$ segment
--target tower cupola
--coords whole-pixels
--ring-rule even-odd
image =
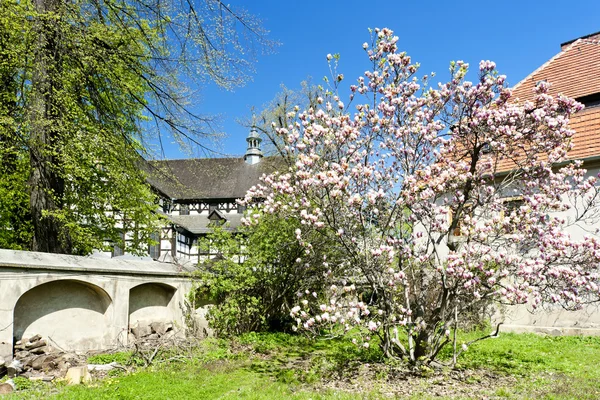
[[[245,162],[252,165],[258,163],[263,156],[262,151],[260,147],[262,140],[255,126],[252,126],[251,131],[246,139],[248,146],[244,158]]]

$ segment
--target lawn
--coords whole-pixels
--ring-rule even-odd
[[[321,340],[312,341],[302,337],[282,334],[249,334],[229,341],[212,339],[200,343],[191,359],[175,357],[173,353],[164,353],[150,368],[139,368],[135,373],[123,374],[118,370],[112,377],[83,386],[48,385],[21,383],[33,387],[6,398],[95,399],[317,399],[442,398],[489,398],[600,399],[600,337],[545,337],[529,334],[506,334],[494,339],[485,340],[475,344],[461,356],[457,368],[423,368],[415,372],[399,362],[384,361],[377,349],[359,350],[347,341]],[[112,357],[123,360],[123,353],[112,356],[102,356],[102,360],[110,362]],[[460,339],[467,341],[479,333],[466,333]],[[442,362],[451,356],[447,351],[442,356]]]

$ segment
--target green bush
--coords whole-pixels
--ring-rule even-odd
[[[305,249],[299,245],[295,232],[300,223],[294,219],[281,219],[263,214],[258,225],[242,228],[237,234],[218,227],[199,244],[201,253],[212,254],[212,258],[201,264],[194,275],[196,284],[191,296],[191,304],[200,304],[207,301],[215,304],[208,316],[211,327],[221,336],[238,335],[242,333],[254,331],[286,331],[291,325],[290,310],[298,300],[298,293],[307,289],[318,294],[322,292],[328,281],[328,272],[332,265],[339,265],[336,254],[332,253],[328,244],[325,240],[314,246],[310,255],[305,255]],[[304,235],[319,234],[304,230]]]

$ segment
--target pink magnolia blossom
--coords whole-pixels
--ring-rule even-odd
[[[405,357],[415,362],[433,359],[448,341],[449,333],[464,310],[494,300],[515,304],[529,302],[535,307],[552,302],[573,310],[600,297],[600,241],[594,233],[576,241],[566,230],[597,215],[597,177],[588,177],[578,162],[565,163],[574,133],[568,125],[570,115],[582,109],[582,105],[569,97],[548,95],[549,84],[539,83],[533,101],[518,103],[511,98],[511,90],[504,86],[507,77],[498,74],[492,61],[481,61],[476,81],[466,81],[469,65],[461,61],[451,63],[449,81],[430,86],[430,78],[419,80],[416,76],[418,66],[398,46],[398,40],[389,29],[375,30],[372,44],[363,45],[374,67],[351,86],[352,99],[343,103],[335,92],[321,92],[314,107],[294,114],[295,122],[277,132],[287,144],[287,156],[294,160],[289,170],[263,177],[263,183],[247,192],[246,205],[280,217],[297,219],[303,227],[296,231],[296,238],[310,256],[314,243],[304,242],[303,229],[314,229],[338,247],[332,250],[346,255],[343,265],[326,265],[336,271],[328,296],[335,301],[318,306],[316,293],[306,290],[314,299],[300,301],[304,316],[296,306],[292,310],[293,316],[300,315],[299,327],[316,333],[324,326],[342,333],[353,328],[367,335],[379,335],[385,355]],[[259,210],[244,220],[247,225],[259,224]],[[401,344],[397,337],[398,328],[408,333],[408,343]]]

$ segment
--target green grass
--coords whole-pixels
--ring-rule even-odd
[[[61,393],[55,398],[68,399],[113,399],[117,398],[128,399],[280,399],[286,398],[301,399],[317,398],[328,399],[352,398],[347,396],[326,393],[320,394],[316,398],[314,392],[294,392],[291,386],[271,379],[266,375],[249,371],[240,367],[235,363],[212,363],[202,367],[195,367],[187,365],[180,365],[166,369],[141,372],[107,382],[94,389],[83,387],[71,387]]]
[[[363,352],[346,340],[321,340],[313,341],[303,337],[283,334],[246,334],[232,341],[206,340],[194,352],[194,358],[173,361],[177,354],[169,350],[160,355],[156,364],[149,368],[140,368],[135,373],[110,378],[84,386],[41,386],[37,384],[11,398],[92,399],[325,399],[385,398],[389,394],[405,393],[395,391],[411,384],[414,389],[407,398],[422,399],[448,396],[447,392],[439,392],[440,388],[459,388],[452,398],[487,397],[515,399],[530,398],[553,399],[600,399],[600,338],[588,337],[544,337],[526,334],[501,334],[500,338],[484,340],[473,345],[461,356],[457,370],[423,370],[420,378],[400,363],[384,361],[376,347]],[[95,356],[89,361],[100,362],[123,361],[132,355],[125,353]],[[469,341],[482,333],[475,332],[461,334],[460,341]],[[452,357],[449,348],[442,355],[442,362]]]
[[[534,372],[552,371],[567,374],[584,374],[600,379],[600,368],[596,366],[598,360],[591,360],[590,355],[600,355],[600,337],[584,337],[580,336],[562,337],[541,336],[533,334],[517,334],[505,333],[498,338],[488,339],[475,343],[462,357],[460,363],[467,368],[489,368],[514,374],[527,375]],[[477,333],[473,333],[463,338],[464,341],[476,337]]]
[[[460,367],[467,369],[488,369],[520,377],[517,386],[503,389],[498,394],[508,398],[517,397],[531,397],[551,399],[600,399],[600,337],[572,336],[560,337],[504,333],[499,338],[480,341],[473,345],[459,360]],[[472,339],[478,334],[474,333],[464,337],[465,342]]]

